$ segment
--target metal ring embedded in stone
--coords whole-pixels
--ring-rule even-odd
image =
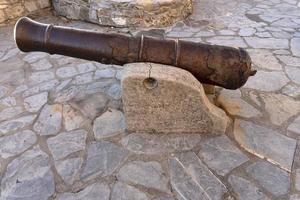
[[[158,81],[155,79],[151,77],[147,77],[149,78],[144,79],[143,84],[147,89],[153,89],[157,87],[158,85]]]

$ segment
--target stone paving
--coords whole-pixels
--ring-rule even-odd
[[[75,200],[83,199],[120,200],[177,200],[218,199],[265,200],[269,199],[282,200],[300,200],[300,194],[300,82],[300,0],[196,0],[193,14],[185,21],[165,29],[148,30],[148,34],[247,48],[253,59],[254,66],[258,71],[257,75],[251,78],[242,89],[234,91],[217,88],[215,97],[211,98],[230,116],[232,122],[225,135],[204,134],[183,134],[162,135],[130,133],[125,130],[121,99],[120,78],[122,74],[122,66],[107,65],[56,55],[50,55],[43,53],[22,53],[16,47],[13,40],[13,25],[6,24],[0,28],[0,166],[0,200]],[[83,28],[96,29],[103,32],[118,32],[135,34],[141,30],[123,29],[104,27],[58,18],[45,11],[35,19],[41,21]]]

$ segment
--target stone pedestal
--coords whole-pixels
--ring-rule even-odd
[[[212,104],[208,99],[201,84],[195,79],[193,75],[186,71],[181,69],[165,65],[151,64],[152,68],[148,63],[132,63],[125,66],[124,72],[121,80],[122,90],[123,107],[125,115],[126,126],[129,131],[142,132],[169,133],[193,133],[216,134],[224,133],[228,124],[229,120],[224,111]]]
[[[129,26],[156,27],[169,26],[187,17],[192,11],[192,0],[91,0],[87,1],[83,0],[52,0],[54,7],[58,14],[73,19],[79,19],[89,21],[103,25],[116,26]]]

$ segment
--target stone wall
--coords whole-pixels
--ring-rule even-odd
[[[45,8],[50,7],[50,0],[0,0],[0,23],[4,22],[4,21],[16,18],[38,10],[41,9]]]
[[[152,26],[156,27],[167,26],[171,25],[176,22],[185,18],[192,12],[192,0],[100,0],[52,0],[54,8],[58,14],[71,19],[79,19],[109,26],[137,26],[148,27]]]

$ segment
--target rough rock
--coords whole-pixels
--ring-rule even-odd
[[[25,130],[14,134],[13,135],[9,135],[4,137],[0,137],[0,155],[1,157],[6,159],[7,158],[18,154],[21,153],[30,147],[36,142],[37,138],[34,132],[33,132],[29,130]]]
[[[78,73],[75,67],[68,66],[66,67],[62,67],[56,70],[56,75],[61,78],[65,78],[72,77],[78,74]]]
[[[140,191],[136,188],[134,187],[121,182],[117,182],[113,187],[111,196],[111,200],[121,200],[119,199],[126,200],[150,200],[150,198],[148,198],[146,194]]]
[[[281,55],[276,57],[280,58],[278,59],[281,61],[285,64],[291,66],[300,67],[300,58],[287,55]]]
[[[300,110],[300,102],[295,100],[292,98],[285,95],[272,93],[266,93],[264,94],[260,94],[261,99],[262,99],[265,104],[265,109],[268,114],[269,114],[271,122],[274,124],[279,125],[283,124],[286,121],[291,117],[297,114]]]
[[[104,94],[101,94],[97,93],[99,94],[94,94],[86,96],[84,99],[76,101],[75,104],[76,104],[78,109],[87,117],[92,120],[99,115],[101,112],[102,114],[106,106],[108,100]]]
[[[233,188],[234,192],[237,194],[239,199],[246,200],[270,200],[263,192],[252,183],[249,181],[241,177],[233,175],[232,174],[229,178],[229,182]]]
[[[300,38],[294,38],[292,39],[291,40],[291,50],[294,56],[296,56],[300,57]],[[299,28],[299,25],[298,26]]]
[[[120,133],[124,131],[125,131],[125,121],[124,116],[122,112],[114,109],[112,109],[107,111],[97,118],[95,119],[93,127],[94,134],[96,139],[99,139],[112,136]]]
[[[54,182],[54,178],[52,173],[50,169],[49,160],[48,156],[38,148],[35,148],[26,152],[19,157],[12,161],[8,166],[6,172],[3,177],[1,184],[1,194],[0,199],[10,199],[35,200],[46,200],[54,193],[55,189]]]
[[[266,158],[270,162],[277,164],[282,168],[288,171],[291,171],[296,144],[296,140],[287,137],[271,129],[261,126],[246,121],[240,120],[235,120],[234,129],[234,136],[237,142],[244,148],[248,151],[262,158]]]
[[[10,107],[3,109],[0,113],[0,121],[2,121],[15,117],[23,112],[23,108],[19,106],[15,107]]]
[[[53,135],[59,132],[61,128],[62,120],[62,105],[58,104],[50,105],[46,104],[41,111],[37,121],[34,125],[34,127],[33,127],[36,132],[41,135]]]
[[[132,185],[136,185],[135,184],[144,186],[144,187],[156,189],[165,192],[170,192],[169,188],[168,187],[168,179],[165,175],[165,173],[159,163],[154,161],[149,162],[137,161],[133,161],[129,163],[128,163],[121,168],[117,176],[118,180],[125,182]]]
[[[24,99],[24,106],[27,111],[31,112],[35,112],[39,111],[42,106],[47,103],[48,93],[46,92],[44,92],[42,93],[28,97]]]
[[[37,71],[39,72],[34,72],[30,75],[29,80],[30,78],[30,83],[32,84],[36,84],[44,82],[49,81],[55,78],[55,76],[53,72],[49,71]]]
[[[288,49],[289,47],[289,43],[287,39],[283,39],[269,38],[249,37],[245,37],[246,42],[252,47],[254,48],[271,49]]]
[[[21,129],[33,123],[33,122],[37,116],[38,115],[26,115],[28,116],[19,117],[21,118],[14,119],[0,123],[0,136],[7,134],[7,133]]]
[[[220,175],[224,176],[232,170],[245,162],[249,160],[247,156],[242,153],[231,141],[227,136],[219,136],[221,137],[212,138],[205,140],[200,143],[201,148],[199,152],[199,156],[209,167],[215,171]]]
[[[63,193],[58,195],[57,200],[99,200],[100,197],[101,199],[102,200],[109,200],[110,193],[110,189],[108,185],[105,183],[99,182],[97,182],[93,184],[88,186],[84,189],[81,191],[77,193]]]
[[[289,173],[267,162],[261,161],[253,164],[247,167],[246,172],[252,176],[256,181],[258,181],[261,186],[274,195],[278,197],[285,194],[289,191],[290,179]]]
[[[61,161],[57,161],[55,162],[55,166],[57,170],[58,173],[66,183],[72,185],[75,180],[75,179],[79,172],[83,161],[81,158],[71,158]]]
[[[123,26],[127,27],[130,26],[140,26],[145,27],[156,26],[158,27],[169,26],[178,21],[184,19],[192,12],[192,1],[188,0],[181,1],[173,0],[137,1],[132,0],[122,1],[100,1],[95,0],[78,2],[63,0],[56,1],[53,1],[53,5],[57,13],[72,19],[79,19],[103,25],[116,27]]]
[[[121,85],[118,83],[116,83],[112,85],[107,91],[108,96],[109,96],[115,100],[117,100],[121,99],[122,95]]]
[[[112,174],[116,169],[118,167],[124,162],[128,155],[127,151],[121,148],[110,142],[104,141],[100,141],[96,142],[92,142],[92,144],[88,147],[87,154],[87,159],[86,164],[81,175],[81,178],[86,179],[90,179],[99,176],[103,177]]]
[[[121,142],[124,147],[133,152],[137,154],[144,154],[153,155],[169,153],[180,151],[187,151],[192,149],[198,145],[201,140],[201,136],[198,134],[161,134],[148,134],[134,133],[129,135],[122,138]]]
[[[43,60],[39,60],[38,62],[31,64],[32,68],[32,69],[37,70],[46,70],[51,68],[54,66],[46,59],[41,59]]]
[[[248,118],[255,117],[260,117],[262,114],[255,108],[244,100],[242,98],[241,91],[239,90],[229,90],[223,89],[220,93],[217,100],[218,102],[222,107],[225,110],[231,115],[236,116],[240,116]]]
[[[214,37],[213,37],[209,39],[207,39],[207,42],[218,45],[223,45],[228,46],[239,47],[246,48],[247,46],[244,42],[242,38],[241,37],[225,36],[216,36]]]
[[[293,67],[287,66],[286,68],[286,72],[289,78],[295,83],[299,85],[300,85],[300,68],[298,67]]]
[[[68,104],[64,104],[63,107],[63,112],[64,126],[67,131],[70,131],[81,127],[82,126],[85,119],[84,118],[79,111],[76,110],[69,105]]]
[[[48,146],[53,156],[54,160],[58,160],[63,158],[75,152],[80,151],[85,149],[85,145],[86,141],[87,133],[85,130],[74,130],[76,131],[65,132],[61,133],[54,137],[49,138],[47,141]]]
[[[172,188],[176,192],[179,199],[207,200],[216,200],[220,199],[227,190],[225,186],[201,161],[193,152],[187,152],[183,153],[177,154],[169,159],[169,163],[171,183]]]
[[[106,69],[96,70],[95,73],[94,79],[107,78],[114,78],[115,74],[116,73],[114,69],[108,68]]]
[[[147,82],[149,75],[149,65],[145,63],[126,64],[122,79],[123,105],[127,129],[131,131],[146,132],[173,133],[205,133],[209,134],[224,133],[228,123],[228,118],[223,110],[210,103],[204,92],[202,85],[188,72],[178,68],[156,64],[152,64],[151,73],[151,77],[155,79],[153,82]],[[145,83],[142,82],[146,79]]]
[[[288,130],[291,131],[292,131],[300,135],[300,116],[299,116],[288,126]]]
[[[286,76],[284,72],[274,72],[258,71],[254,77],[250,77],[247,82],[244,86],[245,88],[258,89],[256,90],[266,91],[268,91],[266,92],[278,90],[280,89],[290,81]]]
[[[250,55],[252,62],[260,68],[270,70],[274,70],[278,71],[282,70],[282,66],[281,65],[277,59],[270,51],[264,50],[254,49],[256,50],[247,50],[247,51]]]

